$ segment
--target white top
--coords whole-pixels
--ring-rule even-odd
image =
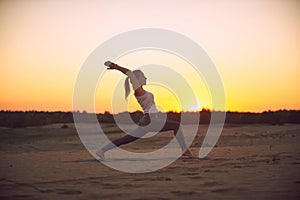
[[[151,93],[147,91],[146,92],[144,95],[140,96],[135,96],[138,102],[142,108],[145,114],[146,113],[157,113],[158,111],[155,104],[154,99],[154,95]],[[125,74],[129,77],[134,90],[135,90],[140,87],[141,87],[141,85],[137,78],[135,76],[133,72],[131,71],[129,71]]]
[[[157,113],[158,111],[155,104],[154,99],[154,95],[151,93],[147,91],[146,92],[144,95],[140,96],[135,96],[138,102],[144,111],[144,113]]]

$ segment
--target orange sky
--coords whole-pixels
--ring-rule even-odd
[[[2,0],[0,6],[0,110],[29,110],[68,111],[72,110],[72,96],[74,84],[81,65],[92,51],[103,42],[112,37],[123,32],[140,28],[160,28],[172,30],[185,35],[199,44],[207,53],[215,64],[222,78],[226,95],[226,110],[260,112],[265,110],[292,109],[300,109],[300,94],[299,90],[300,80],[300,2],[296,0],[276,0],[202,1],[95,1],[65,1],[39,0],[16,1]],[[161,106],[161,110],[195,109],[211,105],[211,101],[207,87],[200,78],[195,77],[188,79],[197,96],[199,104],[181,108],[176,101],[176,97],[169,89],[149,84],[146,88],[156,94],[156,102]],[[133,68],[139,63],[136,58],[149,60],[160,58],[159,62],[168,65],[181,73],[185,77],[190,77],[193,72],[189,67],[183,68],[184,63],[171,55],[165,55],[160,52],[139,52],[120,59],[118,63]],[[111,97],[109,93],[111,85],[107,87],[101,95],[95,92],[96,106],[96,112],[103,112],[110,109]],[[120,74],[110,72],[106,75],[109,81],[113,80],[117,82],[124,77]],[[129,110],[140,109],[132,98],[128,105]]]

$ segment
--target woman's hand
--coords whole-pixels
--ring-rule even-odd
[[[119,66],[116,64],[109,61],[107,61],[103,64],[108,67],[106,68],[109,70],[115,69],[118,69]]]
[[[125,74],[129,71],[130,71],[129,69],[122,67],[110,61],[107,61],[104,63],[105,67],[106,65],[108,70],[112,70],[115,69],[120,71]]]

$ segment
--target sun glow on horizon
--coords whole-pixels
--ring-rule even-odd
[[[53,1],[49,0],[11,1],[5,0],[0,2],[0,75],[0,110],[25,111],[31,110],[46,111],[72,111],[72,97],[77,75],[82,64],[94,49],[100,44],[118,34],[128,31],[141,28],[159,28],[171,30],[185,35],[193,40],[202,47],[213,61],[221,76],[224,86],[226,97],[226,110],[246,112],[262,112],[268,110],[300,110],[300,94],[298,85],[300,85],[300,22],[300,1],[289,0],[283,1],[235,0],[231,3],[219,0],[213,2],[207,1],[162,1],[158,2],[134,1]],[[161,106],[160,110],[173,111],[197,111],[203,109],[218,110],[212,103],[209,90],[204,78],[197,74],[188,64],[168,53],[151,51],[131,52],[116,61],[121,65],[133,69],[152,63],[172,68],[186,79],[194,92],[198,103],[190,102],[188,98],[180,97],[182,105],[176,99],[176,90],[185,90],[175,81],[170,80],[173,91],[153,84],[159,83],[148,70],[149,84],[144,88],[154,93],[156,103]],[[124,74],[109,71],[99,82],[95,94],[95,109],[87,112],[105,113],[105,111],[116,112],[142,110],[133,97],[127,103],[124,98]],[[112,94],[122,102],[122,107],[115,105],[115,111],[112,110]],[[169,73],[156,71],[156,78],[165,78]]]

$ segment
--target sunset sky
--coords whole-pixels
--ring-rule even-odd
[[[232,0],[206,1],[202,0],[186,1],[132,1],[112,0],[108,1],[54,0],[1,0],[0,6],[0,110],[20,110],[71,111],[73,90],[77,75],[82,65],[92,51],[105,41],[124,32],[141,28],[158,28],[172,30],[188,37],[199,44],[211,58],[219,72],[224,85],[226,97],[226,110],[260,112],[267,110],[290,109],[300,109],[300,1],[294,0]],[[150,84],[144,88],[154,93],[156,102],[165,110],[196,110],[205,107],[211,108],[211,102],[208,89],[201,77],[191,77],[194,73],[184,62],[175,56],[158,51],[141,51],[132,53],[119,59],[117,63],[132,69],[141,64],[141,60],[167,65],[187,78],[196,94],[199,104],[180,107],[175,95],[166,87]],[[125,77],[120,73],[109,71],[103,75],[103,80],[98,81],[103,90],[95,92],[95,112],[111,111],[111,86],[104,86],[115,80],[114,86]],[[134,100],[130,97],[128,110],[140,109]],[[123,88],[119,90],[120,100],[126,103],[123,97]],[[115,108],[115,112],[125,111],[120,108]],[[151,84],[151,76],[147,79]]]

